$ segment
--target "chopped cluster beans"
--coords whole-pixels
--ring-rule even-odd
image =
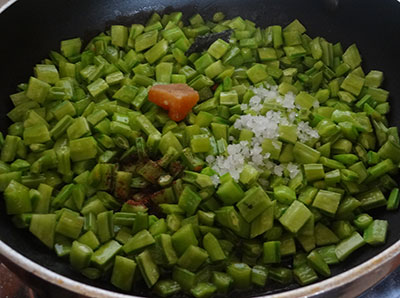
[[[399,204],[399,188],[393,177],[398,171],[400,160],[400,146],[397,128],[388,125],[389,92],[381,88],[383,73],[377,70],[364,71],[360,54],[355,44],[343,49],[340,43],[332,43],[321,37],[310,37],[297,19],[286,26],[274,25],[263,29],[240,17],[228,19],[220,12],[207,22],[198,13],[183,22],[181,11],[165,15],[153,14],[145,24],[116,25],[95,37],[85,47],[80,38],[62,40],[59,52],[51,51],[50,56],[34,67],[34,75],[25,83],[18,85],[18,92],[10,96],[14,107],[7,115],[12,121],[5,138],[0,134],[0,189],[4,194],[6,210],[18,228],[26,228],[46,246],[89,279],[106,279],[120,291],[134,291],[138,283],[146,284],[152,294],[164,297],[182,292],[195,297],[203,298],[237,289],[266,288],[269,283],[306,285],[331,275],[330,267],[344,260],[357,249],[384,244],[389,222],[370,216],[368,212],[379,207],[396,212]]]

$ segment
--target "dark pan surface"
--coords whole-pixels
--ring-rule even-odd
[[[365,71],[376,69],[384,71],[385,77],[384,88],[389,89],[392,108],[390,118],[391,124],[400,126],[400,83],[399,61],[400,3],[394,0],[360,0],[342,1],[336,10],[326,3],[333,3],[337,0],[307,0],[303,1],[293,0],[207,0],[203,1],[197,0],[138,0],[134,1],[110,0],[83,1],[79,0],[20,0],[0,15],[0,27],[2,31],[0,45],[1,62],[0,73],[0,98],[2,102],[0,113],[0,127],[4,134],[10,123],[5,114],[12,108],[8,95],[15,92],[15,87],[18,83],[27,81],[32,72],[34,65],[47,56],[50,50],[59,50],[59,40],[80,36],[86,41],[112,24],[128,24],[145,21],[152,11],[164,12],[183,11],[186,17],[198,12],[205,18],[211,18],[214,12],[222,11],[230,18],[238,15],[256,22],[260,26],[264,27],[271,24],[285,25],[297,18],[305,25],[310,36],[322,36],[333,42],[341,41],[344,48],[356,42],[363,57],[363,67]],[[23,255],[53,271],[76,280],[106,289],[115,290],[108,283],[91,281],[72,271],[67,264],[51,253],[26,231],[21,231],[14,228],[5,212],[4,203],[0,198],[0,239]],[[388,240],[384,246],[376,248],[365,246],[343,264],[332,267],[333,274],[338,274],[360,264],[381,252],[400,238],[400,219],[397,213],[392,213],[383,215],[384,211],[377,211],[374,217],[390,220]],[[255,292],[242,293],[237,296],[244,296],[270,293],[278,290],[270,284],[266,289]],[[144,288],[137,288],[133,293],[140,295],[150,295]],[[291,286],[285,289],[295,288]]]

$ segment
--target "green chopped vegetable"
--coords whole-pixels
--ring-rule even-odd
[[[8,128],[6,135],[0,134],[0,189],[3,193],[5,210],[17,228],[26,228],[43,244],[88,278],[106,280],[121,291],[130,292],[142,279],[153,294],[163,297],[186,295],[203,298],[267,285],[271,280],[285,286],[295,281],[302,286],[330,276],[336,265],[364,246],[384,245],[391,222],[367,214],[374,209],[396,212],[400,199],[396,178],[400,161],[400,140],[397,127],[389,127],[389,92],[382,88],[384,73],[378,70],[365,70],[358,47],[354,43],[346,49],[321,37],[307,35],[305,27],[296,19],[283,29],[279,24],[263,28],[238,16],[229,20],[219,11],[208,21],[197,13],[184,24],[181,11],[162,15],[153,13],[146,24],[115,25],[86,43],[76,38],[61,41],[59,52],[52,51],[49,58],[34,66],[34,71],[10,98],[14,107],[7,115],[13,123]],[[152,100],[151,95],[160,83],[172,94]],[[188,89],[196,101],[188,107],[182,88]]]

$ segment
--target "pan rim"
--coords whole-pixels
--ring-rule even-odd
[[[357,296],[386,277],[400,265],[400,240],[399,240],[377,255],[365,262],[351,269],[322,281],[306,286],[276,294],[257,296],[260,297],[281,298],[304,297],[314,297],[334,291],[346,290],[345,294],[351,296]],[[140,296],[128,295],[115,292],[99,288],[79,282],[50,270],[34,262],[30,259],[22,255],[0,239],[0,254],[11,262],[28,272],[48,282],[72,292],[90,297],[107,298],[113,297],[118,298],[140,298]],[[7,0],[0,8],[0,14],[13,4],[19,0]]]
[[[10,1],[6,1],[1,7],[0,5],[0,14],[6,10],[7,8],[19,0],[8,0]]]
[[[314,297],[328,293],[334,290],[346,289],[346,296],[356,296],[360,294],[370,287],[377,283],[397,268],[400,263],[400,240],[399,240],[376,256],[366,262],[340,274],[314,284],[292,290],[270,295],[262,295],[257,297],[283,298],[296,297]],[[141,297],[132,295],[123,294],[95,287],[76,281],[52,271],[34,262],[16,251],[1,240],[0,241],[0,254],[22,269],[42,279],[72,292],[90,297],[105,298],[113,297],[118,298]]]

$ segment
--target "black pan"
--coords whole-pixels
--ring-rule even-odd
[[[58,50],[60,40],[80,36],[86,41],[113,24],[129,24],[145,21],[152,11],[168,13],[174,11],[183,11],[186,18],[197,12],[206,18],[211,18],[214,12],[222,11],[230,18],[238,15],[251,20],[263,27],[273,24],[285,25],[297,18],[305,25],[310,36],[322,36],[333,42],[341,41],[344,47],[356,42],[363,57],[363,70],[377,69],[384,71],[385,79],[384,88],[390,91],[391,112],[390,117],[391,125],[400,125],[400,60],[399,56],[400,40],[400,3],[395,0],[345,0],[338,3],[339,0],[206,0],[98,0],[94,1],[84,0],[21,0],[14,3],[0,15],[0,27],[2,31],[0,39],[0,96],[2,103],[0,114],[0,127],[4,134],[10,122],[5,115],[12,106],[8,96],[15,92],[15,87],[18,83],[27,81],[32,71],[32,67],[48,54],[50,50]],[[117,290],[104,282],[93,282],[72,271],[66,261],[62,261],[38,242],[29,232],[16,229],[5,212],[4,203],[0,198],[0,240],[11,249],[46,268],[70,279],[112,291]],[[393,259],[393,245],[400,239],[400,216],[396,213],[387,213],[377,210],[373,217],[386,219],[390,222],[387,243],[383,246],[375,248],[366,245],[345,262],[332,268],[333,275],[338,275],[367,261],[392,246],[391,257]],[[259,295],[294,289],[295,284],[283,289],[269,284],[265,289],[239,294],[237,296]],[[145,287],[137,287],[132,293],[141,296],[151,295]],[[391,271],[397,265],[393,263],[390,268],[384,270]],[[12,267],[13,259],[6,262]],[[384,262],[381,257],[377,262]],[[374,281],[382,277],[382,273]]]

